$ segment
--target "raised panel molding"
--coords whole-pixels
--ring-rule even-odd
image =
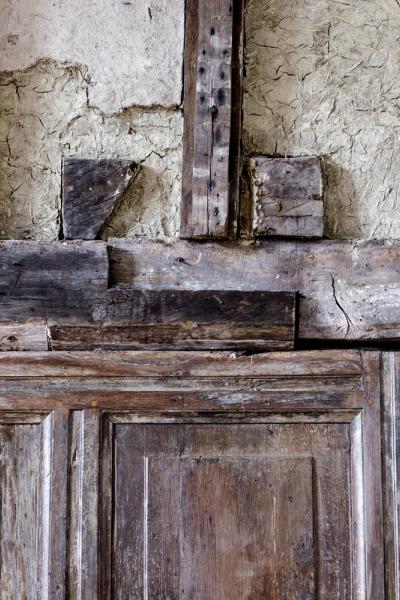
[[[380,370],[380,352],[341,351],[289,352],[242,356],[229,353],[181,352],[69,353],[10,353],[0,356],[0,442],[0,449],[11,465],[18,446],[22,451],[11,499],[27,468],[29,472],[29,526],[18,516],[17,538],[26,530],[29,540],[38,530],[38,552],[29,563],[27,580],[9,577],[17,598],[38,578],[39,598],[93,600],[172,598],[176,599],[228,597],[240,600],[253,589],[261,598],[273,590],[277,597],[296,600],[300,593],[327,599],[385,599],[382,482],[380,386],[385,390],[386,372]],[[1,574],[10,573],[15,554],[11,547]],[[8,441],[7,427],[18,428],[18,445]],[[32,503],[32,485],[40,489],[38,514]],[[3,525],[11,522],[10,503],[3,502]],[[390,560],[390,537],[386,543],[386,561]],[[206,548],[198,543],[200,532]]]

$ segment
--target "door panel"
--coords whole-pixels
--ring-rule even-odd
[[[61,353],[0,355],[0,600],[28,599],[39,600],[240,600],[399,600],[394,566],[397,559],[395,519],[386,518],[387,591],[385,597],[384,568],[380,385],[383,380],[385,419],[385,506],[396,506],[395,424],[389,416],[396,401],[398,373],[394,377],[394,356],[380,369],[380,353],[326,351],[242,356],[223,353],[105,353],[96,355]]]
[[[197,598],[206,600],[217,597],[235,600],[245,598],[323,598],[327,599],[348,598],[351,593],[351,568],[350,425],[282,424],[201,425],[183,424],[160,425],[116,424],[113,429],[115,465],[114,528],[113,598],[175,598],[185,600]]]
[[[30,414],[0,415],[0,458],[0,596],[2,600],[27,599],[60,599],[65,597],[65,543],[66,535],[67,471],[66,467],[68,422],[64,412],[57,411],[47,416]]]

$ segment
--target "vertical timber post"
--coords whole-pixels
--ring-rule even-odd
[[[186,15],[184,115],[185,119],[181,221],[181,238],[226,239],[236,237],[239,187],[241,115],[241,95],[243,8],[243,0],[187,0]]]

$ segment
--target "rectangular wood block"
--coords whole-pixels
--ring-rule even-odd
[[[322,195],[323,189],[320,163],[318,158],[273,158],[260,156],[250,159],[250,170],[253,205],[253,235],[260,237],[275,236],[309,238],[319,238],[323,236],[323,200]]]

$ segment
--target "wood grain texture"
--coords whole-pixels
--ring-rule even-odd
[[[91,319],[86,322],[79,322],[80,310],[75,320],[73,309],[54,323],[50,323],[48,329],[50,346],[54,350],[117,349],[165,349],[207,350],[224,349],[229,350],[252,349],[264,350],[271,349],[290,349],[294,347],[296,295],[291,293],[245,292],[224,292],[158,291],[111,289],[105,293],[88,300],[85,306],[90,306]],[[79,323],[68,324],[71,319]]]
[[[92,600],[97,589],[99,576],[98,559],[99,538],[98,521],[99,493],[99,457],[100,417],[98,411],[85,410],[72,412],[71,433],[71,444],[69,454],[69,467],[70,477],[68,538],[69,542],[68,555],[68,597],[72,600]]]
[[[337,241],[309,242],[305,241],[291,242],[270,241],[254,245],[235,243],[204,243],[194,246],[184,241],[169,245],[148,241],[139,243],[113,239],[110,242],[110,282],[128,285],[135,289],[202,289],[298,291],[300,295],[298,337],[302,340],[387,340],[399,338],[400,331],[400,244],[396,242],[345,242]]]
[[[1,528],[0,545],[1,555],[0,594],[1,598],[36,598],[38,593],[37,581],[39,558],[37,550],[37,541],[39,526],[37,515],[39,510],[40,484],[38,474],[40,470],[38,459],[40,452],[40,424],[2,424],[0,426],[0,479],[1,501]]]
[[[76,239],[93,240],[99,235],[108,218],[117,207],[127,189],[138,173],[138,165],[132,161],[111,159],[106,160],[73,158],[64,158],[62,165],[62,225],[65,239]]]
[[[331,350],[322,352],[314,350],[297,352],[261,353],[250,356],[229,352],[150,352],[146,351],[134,352],[82,352],[32,353],[28,352],[0,354],[0,377],[16,380],[30,378],[80,378],[131,378],[155,379],[168,377],[173,378],[205,380],[219,378],[267,378],[280,378],[288,382],[297,378],[317,379],[326,377],[343,381],[349,377],[359,379],[362,374],[363,365],[360,350]]]
[[[73,315],[81,320],[89,318],[88,307],[88,299],[108,288],[108,258],[106,245],[101,242],[63,242],[45,243],[15,242],[0,242],[0,294],[1,298],[0,311],[0,321],[4,327],[9,326],[18,328],[20,335],[24,330],[26,343],[31,343],[30,350],[36,350],[37,337],[32,338],[32,323],[45,322],[53,318],[65,318],[69,315]],[[11,340],[5,338],[2,345],[7,350]]]
[[[226,238],[235,234],[237,213],[238,191],[241,84],[241,25],[243,17],[243,0],[212,0],[205,2],[189,0],[186,11],[185,76],[184,110],[185,118],[183,178],[181,216],[181,236],[188,238]]]
[[[0,352],[19,351],[32,351],[40,352],[48,350],[48,341],[45,320],[34,320],[22,323],[0,323]]]
[[[383,492],[382,485],[383,462],[382,455],[381,419],[380,356],[378,352],[365,353],[364,359],[365,371],[364,377],[365,385],[365,398],[368,409],[363,411],[362,417],[362,433],[364,472],[364,477],[369,482],[368,490],[365,494],[365,538],[371,541],[367,545],[365,554],[366,562],[367,597],[379,599],[385,597],[384,544]]]
[[[213,598],[217,597],[244,598],[252,591],[255,598],[275,597],[295,600],[306,593],[332,600],[349,597],[352,590],[349,494],[349,439],[346,425],[220,425],[216,422],[208,425],[123,424],[115,426],[115,479],[114,516],[115,528],[113,592],[115,598],[133,597]],[[338,492],[331,495],[332,485]]]
[[[257,156],[250,159],[249,164],[251,183],[253,207],[253,234],[257,237],[278,236],[283,237],[322,238],[324,225],[322,176],[319,159],[313,157],[309,158],[274,158],[262,156]]]
[[[20,598],[61,599],[65,597],[66,542],[67,468],[66,460],[68,444],[68,412],[63,410],[50,415],[39,415],[31,411],[27,401],[24,408],[17,414],[0,412],[0,486],[1,512],[0,594],[3,599]]]
[[[271,354],[243,357],[225,353],[154,353],[150,352],[109,354],[61,353],[34,355],[27,353],[0,354],[0,408],[21,409],[29,396],[31,408],[38,410],[51,410],[66,403],[71,408],[115,408],[138,410],[160,410],[178,412],[185,408],[191,412],[235,411],[300,412],[306,408],[313,413],[324,412],[328,406],[335,406],[338,412],[359,410],[363,405],[360,353],[352,351],[345,352],[328,352],[324,358],[317,352]]]
[[[28,541],[35,539],[35,554],[31,555],[32,545],[3,549],[9,565],[19,561],[6,583],[18,590],[9,597],[22,597],[19,591],[32,584],[39,587],[33,597],[86,599],[203,598],[283,597],[292,600],[309,595],[330,600],[344,598],[384,600],[380,409],[380,352],[328,351],[237,356],[227,353],[154,352],[122,353],[13,353],[0,355],[0,377],[0,464],[2,525]],[[27,555],[32,556],[25,580],[18,575]],[[4,480],[4,463],[12,475]],[[25,523],[25,506],[30,512]]]
[[[381,383],[382,387],[382,409],[383,453],[384,469],[383,473],[384,485],[384,510],[385,532],[385,562],[386,594],[387,600],[400,600],[400,542],[399,535],[400,501],[399,491],[400,473],[400,463],[399,406],[400,358],[398,353],[384,353],[382,359]]]

